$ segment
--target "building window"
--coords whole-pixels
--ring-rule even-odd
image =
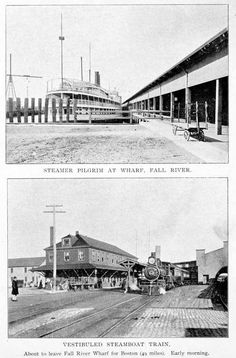
[[[84,261],[85,259],[84,251],[78,250],[78,261]]]
[[[12,267],[11,269],[11,273],[13,273],[14,269]]]
[[[53,252],[49,252],[48,255],[48,260],[49,262],[53,262]]]
[[[70,239],[67,238],[63,240],[63,245],[66,246],[70,246]]]
[[[99,263],[100,259],[100,252],[97,252],[97,260]]]
[[[27,273],[27,267],[25,267],[24,270],[25,273]]]
[[[64,261],[67,262],[71,259],[70,258],[69,252],[64,252]]]
[[[95,250],[92,250],[92,261],[96,261],[96,254]]]

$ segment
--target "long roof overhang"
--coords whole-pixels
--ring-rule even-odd
[[[79,263],[77,264],[58,264],[57,266],[57,270],[81,270],[91,270],[98,269],[110,271],[127,271],[127,269],[121,266],[115,266],[99,265],[95,265],[88,263]],[[53,271],[53,265],[43,265],[32,269],[33,272],[37,271],[38,272],[42,272]]]
[[[125,101],[122,103],[124,104],[143,94],[149,90],[159,85],[170,78],[171,78],[179,73],[183,72],[187,72],[188,68],[193,64],[194,64],[203,58],[212,53],[217,52],[221,50],[222,46],[227,46],[228,42],[228,30],[229,29],[225,28],[209,40],[195,50],[187,56],[157,78]]]

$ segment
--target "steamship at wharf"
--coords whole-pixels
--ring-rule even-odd
[[[61,15],[61,33],[59,37],[61,44],[61,74],[60,78],[53,79],[47,82],[47,90],[46,99],[48,99],[49,105],[49,112],[54,118],[54,123],[56,120],[57,114],[59,114],[59,122],[63,122],[66,116],[66,122],[74,121],[72,122],[89,121],[105,121],[109,120],[114,121],[122,119],[121,106],[121,98],[116,90],[108,91],[101,87],[100,76],[99,71],[95,71],[95,80],[92,84],[91,75],[91,44],[89,44],[89,74],[88,81],[83,81],[83,59],[81,56],[81,80],[72,79],[64,77],[63,58],[63,42],[66,38],[63,36],[62,21],[62,13]]]
[[[100,86],[100,74],[96,70],[95,75],[95,83],[92,82],[66,78],[63,79],[59,78],[49,80],[47,84],[47,93],[46,97],[49,101],[49,112],[52,114],[53,110],[57,113],[61,114],[61,119],[65,116],[69,117],[69,120],[78,121],[88,120],[89,116],[93,116],[93,120],[102,120],[117,119],[121,117],[121,98],[116,90],[110,91],[106,90]],[[52,104],[54,99],[54,105]]]

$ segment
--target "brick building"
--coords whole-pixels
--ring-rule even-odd
[[[198,268],[198,283],[206,283],[211,279],[213,279],[219,270],[223,267],[228,266],[228,241],[224,241],[223,243],[223,247],[219,249],[205,253],[205,249],[200,249],[196,250],[196,261]]]
[[[88,279],[91,281],[96,282],[98,278],[102,278],[105,283],[109,284],[110,280],[115,278],[120,279],[123,274],[127,272],[127,269],[119,263],[126,260],[137,261],[137,258],[133,255],[115,246],[80,234],[76,231],[75,235],[68,234],[61,239],[56,245],[57,278],[69,278],[73,277],[77,279]],[[44,273],[46,278],[51,278],[53,274],[53,228],[50,229],[50,246],[45,249],[45,264],[36,269]]]

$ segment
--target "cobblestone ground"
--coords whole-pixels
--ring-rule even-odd
[[[205,286],[184,286],[171,291],[168,291],[166,295],[159,297],[152,303],[151,307],[147,308],[141,315],[133,318],[133,322],[130,327],[130,332],[128,333],[128,337],[140,337],[144,338],[157,337],[181,338],[182,337],[227,337],[228,333],[228,312],[213,310],[210,299],[203,299],[199,297]]]
[[[144,338],[157,337],[171,337],[175,338],[199,336],[200,337],[205,336],[209,337],[210,336],[216,337],[223,336],[227,336],[227,328],[228,316],[226,312],[219,311],[215,311],[208,309],[177,309],[149,308],[134,322],[131,328],[131,331],[128,335],[128,337],[140,337]]]

